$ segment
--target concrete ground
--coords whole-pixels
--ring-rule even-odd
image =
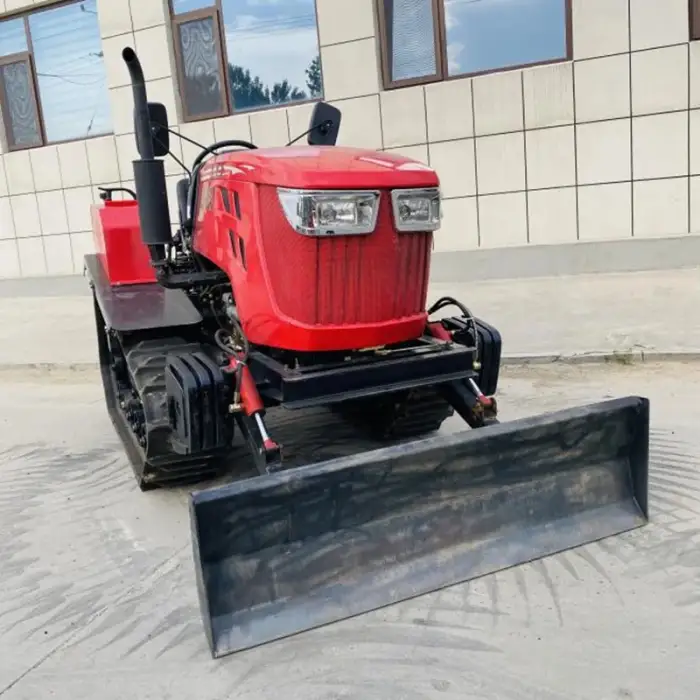
[[[504,420],[626,394],[646,394],[652,402],[651,524],[642,529],[217,661],[211,660],[200,623],[189,538],[186,489],[138,492],[105,412],[96,371],[6,369],[0,376],[0,691],[1,700],[71,699],[132,700],[341,700],[659,700],[696,700],[700,683],[700,406],[697,402],[700,365],[684,361],[627,365],[612,364],[506,367],[499,397]],[[282,441],[299,442],[298,453],[311,459],[356,447],[330,419],[314,415],[287,429]],[[655,325],[676,331],[647,293],[640,290]],[[69,329],[55,334],[54,345],[67,344],[80,351]],[[549,333],[542,319],[535,322],[533,346]],[[687,297],[676,300],[691,320],[699,317]],[[510,300],[526,314],[534,297],[517,297]],[[632,337],[640,317],[633,317],[618,338]],[[445,430],[461,429],[453,419]],[[674,309],[667,318],[683,320]]]
[[[430,289],[431,301],[446,294],[457,297],[476,315],[495,325],[503,334],[505,355],[510,358],[531,356],[566,357],[616,353],[696,353],[700,358],[700,324],[693,322],[700,312],[700,270],[694,268],[680,270],[495,281],[444,285],[433,284]],[[20,364],[58,363],[79,365],[96,361],[95,332],[87,279],[76,278],[0,281],[0,368]]]

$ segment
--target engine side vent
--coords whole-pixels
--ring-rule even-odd
[[[220,191],[223,203],[224,210],[230,213],[231,209],[230,198],[228,190],[222,187],[221,186]]]
[[[228,232],[232,248],[234,258],[238,259],[238,237],[233,230],[229,229]]]

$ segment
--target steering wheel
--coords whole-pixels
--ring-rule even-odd
[[[221,148],[237,146],[251,150],[257,149],[257,146],[247,141],[246,140],[224,140],[216,142],[210,146],[201,151],[194,161],[192,168],[192,178],[189,189],[187,205],[187,212],[193,211],[195,202],[199,169],[206,157]]]

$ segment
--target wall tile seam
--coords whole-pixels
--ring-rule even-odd
[[[133,33],[134,29],[134,26],[132,9],[130,0],[126,0],[126,8],[128,12],[129,18],[129,22],[131,26],[131,30]],[[98,12],[98,24],[99,22],[99,10]],[[114,0],[109,1],[114,2]]]
[[[366,99],[372,97],[379,97],[382,91],[377,92],[365,93],[358,95],[354,95],[346,97],[342,97],[329,99],[324,97],[318,99],[320,101],[326,101],[334,104],[351,100]],[[249,114],[255,114],[269,110],[262,110],[256,111],[252,110],[247,112]],[[296,105],[290,103],[292,107]],[[278,107],[280,110],[282,107]]]
[[[0,196],[1,199],[31,195],[41,195],[59,192],[70,192],[81,189],[98,187],[116,181],[115,179],[110,179],[106,180],[102,180],[92,181],[83,185],[76,185],[65,187],[58,187],[47,189],[33,189],[15,193],[11,192],[5,195]]]
[[[693,170],[692,165],[692,121],[691,117],[692,107],[692,94],[691,45],[688,41],[687,56],[688,61],[687,82],[688,109],[687,132],[687,163],[689,176],[687,186],[687,200],[688,204],[687,219],[687,233],[692,232],[692,182],[691,178]]]
[[[541,69],[545,66],[574,65],[614,57],[628,56],[684,46],[689,46],[694,41],[684,41],[640,49],[610,53],[558,61],[548,64],[536,64],[516,69],[510,69],[506,68],[485,74],[467,74],[451,76],[447,79],[430,81],[418,84],[424,86],[462,80],[487,79],[491,76],[514,72],[524,73]],[[377,37],[365,37],[367,38],[350,40],[333,44],[324,45],[322,48],[365,40]],[[392,92],[409,89],[416,86],[404,86],[393,88],[384,89],[380,92]]]
[[[530,187],[526,189],[512,190],[500,190],[496,192],[481,193],[486,196],[516,192],[536,192],[544,190],[563,189],[571,189],[577,187],[593,187],[599,185],[616,184],[630,182],[646,182],[662,180],[674,180],[683,178],[700,176],[700,170],[694,171],[689,167],[689,173],[684,173],[677,175],[664,175],[648,177],[635,177],[616,180],[603,180],[591,182],[580,182],[576,184],[549,185],[545,187]],[[91,189],[108,184],[116,184],[117,180],[111,180],[107,182],[100,180],[89,184],[40,190],[29,190],[0,196],[0,200],[12,200],[22,197],[34,196],[38,200],[39,195],[61,192],[73,192],[78,190]],[[403,148],[412,148],[436,145],[423,143],[382,149],[386,152],[397,151]],[[459,199],[478,196],[476,195],[459,195],[448,197],[443,199]],[[122,184],[133,182],[132,178],[118,180]],[[181,173],[176,173],[166,176],[170,178],[179,177]],[[454,139],[458,141],[469,140],[471,139]]]
[[[120,31],[113,33],[100,35],[102,39],[109,39],[130,34],[134,34],[143,31],[159,27],[168,27],[170,23],[166,20],[143,26],[135,27],[133,19],[133,14],[131,10],[131,3],[128,3],[128,9],[130,17],[131,30],[127,31]],[[152,2],[156,0],[143,0],[146,2]]]
[[[636,54],[647,53],[649,52],[689,45],[693,43],[698,40],[687,40],[683,41],[674,42],[669,44],[663,44],[647,47],[636,49],[632,49],[628,52],[624,53]]]
[[[81,231],[68,231],[47,235],[38,235],[14,237],[15,238],[0,239],[0,240],[11,241],[39,240],[49,239],[54,239],[60,236],[70,237],[78,235],[87,235],[85,234],[93,235],[92,231],[79,230]]]
[[[640,183],[663,182],[671,180],[679,180],[696,178],[700,178],[700,171],[699,174],[666,176],[618,180],[610,180],[588,183],[582,183],[578,185],[565,184],[534,188],[510,190],[501,190],[494,192],[483,193],[468,195],[447,196],[442,198],[445,201],[468,199],[473,199],[477,197],[491,197],[509,194],[529,193],[553,191],[558,190],[578,190],[615,185],[619,185]]]
[[[0,199],[10,197],[22,196],[30,194],[44,194],[65,191],[70,191],[104,185],[106,183],[102,180],[92,181],[83,185],[75,185],[64,187],[55,187],[47,189],[36,189],[24,192],[20,192],[15,194],[11,193],[7,195],[0,196]],[[107,182],[114,182],[114,180],[108,180]]]
[[[477,247],[481,247],[482,243],[481,228],[481,216],[480,201],[479,197],[480,193],[479,189],[477,156],[476,149],[476,141],[474,147],[473,171],[474,179],[474,184],[476,196],[475,208],[477,228]],[[476,133],[476,112],[474,86],[474,80],[469,80],[469,94],[471,113],[471,122],[472,132]],[[426,105],[427,103],[427,90],[426,92]]]
[[[631,115],[633,117],[641,117],[662,115],[679,113],[688,112],[692,110],[689,106],[685,106],[681,107],[669,109],[663,109],[648,111],[633,111]],[[694,109],[699,109],[697,108],[691,108]]]
[[[381,96],[381,92],[376,94],[377,100],[377,105],[379,124],[379,134],[381,146],[381,150],[385,150],[385,140],[384,117],[383,108]],[[426,125],[426,136],[427,134],[427,123]],[[342,123],[341,126],[342,129]]]
[[[680,113],[690,111],[700,111],[700,106],[691,106],[648,112],[632,112],[625,115],[594,119],[577,119],[557,124],[552,124],[534,127],[494,132],[480,133],[476,135],[445,139],[436,139],[422,143],[408,143],[398,147],[405,147],[430,143],[445,143],[462,140],[469,138],[482,138],[523,132],[538,131],[560,128],[581,124],[594,124],[640,117]],[[224,119],[234,116],[246,116],[250,117],[272,111],[268,109],[257,110],[235,111],[228,115],[214,119],[202,120],[187,122],[180,122],[173,124],[172,128],[193,124],[212,123],[220,119]],[[133,135],[134,131],[113,131],[87,139],[78,139],[69,143],[82,143],[101,138]],[[334,104],[378,96],[387,90],[359,95],[328,100]],[[299,107],[292,102],[287,105],[277,107],[273,109],[286,110]],[[21,150],[0,154],[0,157],[19,152],[28,151],[33,149],[21,149]],[[109,88],[113,90],[130,87],[130,85],[122,85]],[[62,146],[62,143],[49,143],[45,146]],[[166,76],[155,80],[166,80],[174,76]]]
[[[648,117],[676,114],[693,111],[700,111],[700,108],[694,108],[682,107],[684,108],[668,109],[660,111],[636,113],[630,113],[623,116],[619,116],[590,120],[581,120],[574,123],[578,125],[598,124],[602,123],[626,120]]]
[[[609,122],[617,122],[626,120],[668,115],[688,113],[689,112],[700,111],[700,107],[682,108],[666,110],[655,112],[641,113],[633,114],[631,113],[624,116],[619,116],[590,120],[578,121],[573,124],[577,126],[601,124]],[[547,129],[557,127],[541,127]],[[527,131],[533,131],[537,129],[530,129]],[[571,125],[562,125],[566,127]]]
[[[573,139],[574,171],[574,185],[575,213],[576,224],[575,227],[576,240],[580,241],[581,236],[580,225],[581,218],[579,188],[579,150],[578,139],[577,116],[577,89],[576,91],[577,81],[576,66],[574,61],[571,70],[571,80],[573,116],[574,120]],[[573,35],[573,7],[571,8],[572,16],[571,21],[572,25],[571,30]]]
[[[102,41],[114,39],[124,36],[131,35],[135,34],[135,32],[132,28],[131,30],[123,31],[113,34],[101,34],[100,38]],[[142,30],[135,30],[138,31]]]
[[[630,237],[634,239],[635,229],[634,184],[633,185],[635,175],[634,164],[634,156],[635,152],[634,143],[634,137],[635,119],[631,116],[630,123],[629,145],[630,149],[629,153],[630,177]],[[630,110],[630,115],[634,114],[634,106],[633,87],[634,79],[633,68],[632,31],[633,20],[632,7],[632,0],[627,0],[628,10],[627,37],[630,50],[628,57],[628,68],[629,72],[628,89],[628,102]]]
[[[45,273],[46,275],[48,271],[48,263],[46,255],[46,251],[45,247],[43,243],[43,236],[37,237],[26,238],[23,240],[32,240],[39,239],[41,242],[41,247]],[[17,250],[19,261],[20,276],[25,276],[24,274],[22,262],[22,257],[19,253],[19,243],[17,243]]]
[[[654,51],[688,45],[693,43],[699,40],[694,40],[690,41],[675,42],[670,44],[661,44],[656,46],[630,50],[611,52],[613,53],[603,53],[590,56],[578,57],[574,57],[569,63],[584,63],[607,58],[624,56],[632,54],[637,54],[646,53]]]
[[[527,133],[526,126],[527,122],[525,86],[525,71],[522,71],[520,76],[521,102],[523,126],[523,130],[524,182],[525,192],[529,190],[528,164]],[[531,244],[530,227],[529,197],[526,194],[525,201],[525,216],[526,238],[527,243]],[[478,160],[477,162],[477,180],[478,178]],[[475,145],[475,153],[476,151],[476,143]]]
[[[584,121],[573,123],[535,127],[523,130],[522,129],[482,134],[475,136],[467,136],[444,139],[435,139],[424,142],[412,142],[386,148],[383,150],[390,150],[402,148],[449,143],[471,140],[482,139],[515,134],[520,133],[528,134],[528,133],[567,128],[574,126],[602,124],[609,122],[617,122],[639,118],[676,114],[680,114],[686,112],[700,112],[700,108],[694,108],[692,109],[684,109],[670,110],[645,114],[631,115]]]
[[[139,32],[145,30],[163,26],[167,28],[170,24],[167,20],[164,22],[158,22],[154,24],[147,24],[143,26],[139,26],[137,29],[134,25],[133,31],[134,33]],[[133,18],[132,20],[132,27],[133,25]],[[122,34],[118,34],[117,37]]]
[[[374,40],[378,39],[377,35],[371,35],[336,42],[328,43],[319,43],[319,49],[330,48],[330,47],[341,46],[355,43],[363,41]]]
[[[613,57],[627,56],[670,48],[674,48],[689,45],[693,42],[678,42],[680,43],[667,44],[631,51],[616,52],[558,62],[549,65],[562,65],[582,63]],[[419,85],[425,87],[429,85],[444,83],[448,83],[454,80],[462,80],[485,79],[492,75],[498,75],[502,73],[509,73],[514,71],[506,69],[483,75],[479,74],[474,75],[470,74],[466,74],[457,76],[451,76],[449,80],[443,80],[431,81],[427,83],[420,83]],[[324,48],[377,38],[372,36],[324,45],[321,47]],[[532,66],[518,69],[516,70],[522,74],[542,68],[541,64]],[[379,92],[393,92],[410,89],[415,86],[402,87],[383,89]],[[354,99],[352,98],[336,98],[335,101],[342,99]]]

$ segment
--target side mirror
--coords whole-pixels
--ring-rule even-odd
[[[312,146],[332,146],[336,145],[339,133],[342,115],[341,111],[335,107],[325,102],[318,102],[315,106],[312,115],[308,137],[308,144]]]
[[[154,155],[156,157],[165,157],[169,152],[168,116],[166,107],[160,103],[148,102],[148,108]],[[140,155],[143,159],[144,155],[139,138],[139,132],[136,128],[136,134],[137,148]]]

